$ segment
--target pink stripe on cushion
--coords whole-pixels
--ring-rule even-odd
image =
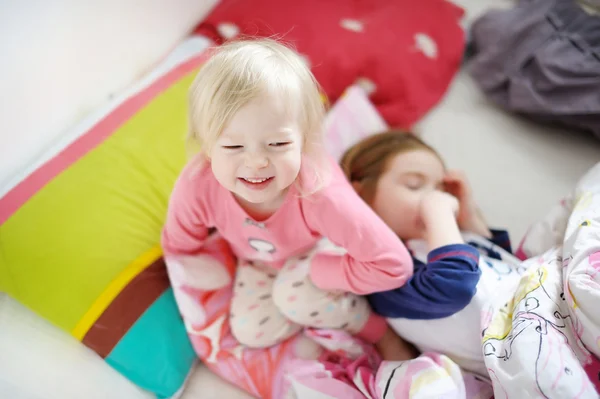
[[[206,52],[181,64],[158,79],[151,85],[126,100],[109,114],[58,154],[32,173],[7,193],[0,201],[0,225],[2,224],[35,194],[59,174],[109,137],[125,122],[135,114],[155,97],[178,80],[199,66],[206,58]]]

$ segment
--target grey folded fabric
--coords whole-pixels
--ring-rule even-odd
[[[600,137],[600,16],[587,14],[574,0],[522,0],[512,9],[491,11],[476,20],[470,30],[472,56],[467,65],[470,74],[490,99],[505,109],[537,119],[591,131]]]

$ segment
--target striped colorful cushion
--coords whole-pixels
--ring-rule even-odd
[[[179,61],[170,60],[164,72],[124,99],[94,123],[82,123],[78,138],[22,181],[0,199],[0,291],[4,291],[69,333],[94,350],[112,366],[135,383],[162,398],[171,397],[180,390],[196,358],[177,309],[161,255],[159,239],[169,195],[175,180],[186,160],[184,144],[187,90],[204,59],[201,50],[178,49]]]

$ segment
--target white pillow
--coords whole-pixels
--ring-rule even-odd
[[[146,73],[186,36],[208,13],[219,0],[165,0],[121,1],[117,0],[89,1],[70,0],[32,1],[5,0],[0,3],[0,77],[2,96],[0,107],[0,186],[33,162],[52,145],[68,127],[72,126],[115,94],[127,87]]]

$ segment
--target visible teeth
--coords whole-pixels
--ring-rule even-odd
[[[243,179],[251,183],[261,183],[269,179],[267,178],[245,178]]]

